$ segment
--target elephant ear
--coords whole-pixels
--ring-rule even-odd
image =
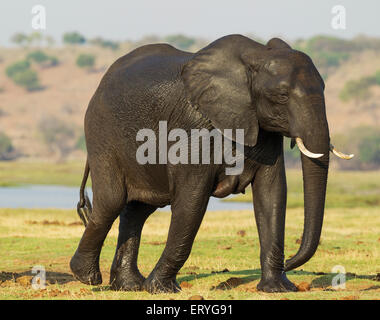
[[[255,108],[252,101],[251,90],[251,75],[254,71],[254,64],[247,65],[242,61],[244,60],[241,54],[242,48],[253,45],[249,41],[254,42],[241,36],[230,36],[219,39],[195,54],[184,66],[181,74],[187,96],[191,103],[206,117],[210,120],[214,127],[218,129],[223,133],[223,129],[232,129],[232,139],[236,142],[236,129],[244,129],[244,144],[250,146],[256,145],[259,128],[258,121]]]
[[[287,43],[282,40],[278,38],[272,38],[272,39],[268,41],[267,46],[268,48],[281,49],[291,49],[291,48]]]

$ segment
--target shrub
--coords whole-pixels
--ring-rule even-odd
[[[55,56],[50,56],[49,58],[50,62],[50,66],[55,66],[59,64],[59,62],[58,58],[54,57]]]
[[[175,35],[170,35],[165,38],[166,41],[176,47],[180,49],[185,50],[189,49],[195,42],[195,38],[191,38],[181,34],[177,34]]]
[[[46,55],[43,51],[39,50],[37,50],[28,54],[27,57],[28,60],[31,60],[41,65],[46,67],[55,66],[59,64],[59,60],[55,57]]]
[[[10,66],[6,68],[6,73],[16,84],[25,88],[30,91],[36,90],[42,88],[39,84],[38,77],[36,72],[30,69],[30,64],[28,60],[24,60],[15,63]]]
[[[291,140],[292,139],[284,137],[284,156],[286,165],[290,167],[294,167],[298,166],[301,162],[300,161],[300,154],[299,150],[296,145],[293,149],[290,148],[290,144]]]
[[[318,35],[311,38],[307,41],[305,46],[307,51],[314,52],[341,52],[345,53],[359,50],[360,49],[356,43],[352,41],[334,37],[321,35]]]
[[[370,96],[369,88],[373,85],[377,83],[378,79],[374,76],[370,76],[368,77],[364,77],[357,80],[352,80],[347,82],[344,86],[339,96],[341,100],[345,102],[348,101],[353,98],[356,99],[365,99]]]
[[[84,44],[86,41],[85,37],[77,32],[68,32],[63,35],[63,42],[66,44]]]
[[[20,72],[16,73],[12,78],[15,83],[25,88],[29,91],[32,91],[40,89],[41,87],[39,83],[38,77],[36,72],[30,69]]]
[[[27,60],[22,60],[11,65],[6,68],[6,75],[7,73],[8,77],[13,78],[14,75],[20,72],[23,72],[29,69],[30,65],[29,61]]]
[[[49,60],[49,56],[44,53],[44,52],[40,50],[36,50],[28,54],[27,57],[28,60],[32,60],[39,64],[44,62],[48,60]]]
[[[82,134],[78,139],[75,146],[76,149],[86,151],[86,143],[84,134]]]
[[[76,62],[77,65],[82,68],[91,68],[94,66],[95,62],[95,58],[93,55],[89,54],[80,54],[77,59]]]
[[[28,36],[26,34],[22,33],[16,33],[11,37],[10,41],[18,45],[24,45],[28,43]]]
[[[58,152],[61,159],[65,157],[72,149],[72,146],[71,142],[74,137],[74,129],[67,124],[63,121],[55,117],[51,116],[40,121],[38,125],[39,130],[43,140],[52,152]]]
[[[115,50],[119,49],[119,43],[115,41],[107,40],[104,39],[100,37],[98,37],[89,41],[91,44],[105,48],[110,48],[111,50]]]
[[[0,160],[2,160],[7,159],[9,154],[14,150],[11,140],[5,133],[0,132]]]
[[[359,155],[360,159],[363,164],[369,164],[380,165],[380,132],[378,132],[373,135],[367,136],[361,141],[360,140],[358,148],[359,150]]]
[[[358,169],[376,169],[380,168],[380,129],[374,127],[360,126],[342,134],[335,135],[332,139],[334,145],[338,146],[341,151],[349,153],[354,153],[355,157],[349,161],[338,161],[333,157],[341,169],[357,170]]]
[[[376,72],[374,76],[374,82],[377,84],[375,85],[379,85],[380,87],[380,70]]]

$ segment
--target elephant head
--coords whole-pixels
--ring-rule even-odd
[[[260,128],[266,131],[277,132],[292,139],[299,147],[301,152],[304,186],[304,228],[301,246],[297,254],[285,263],[285,270],[290,270],[307,262],[314,255],[319,242],[323,221],[330,150],[342,157],[352,157],[338,153],[331,145],[328,125],[326,117],[324,93],[324,82],[312,61],[306,54],[292,49],[288,44],[277,38],[270,40],[266,45],[262,45],[248,38],[238,35],[233,35],[219,39],[195,54],[193,58],[184,65],[182,72],[183,81],[191,103],[219,129],[244,129],[246,146],[255,146]]]

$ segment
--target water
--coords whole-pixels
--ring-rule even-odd
[[[30,185],[32,186],[10,187],[0,187],[0,208],[48,208],[71,209],[76,208],[76,205],[79,199],[79,187],[50,186],[40,185]],[[217,198],[211,197],[208,206],[208,211],[227,210],[235,210],[252,209],[252,203],[232,202],[224,202]],[[91,188],[87,188],[90,198],[92,198]],[[170,206],[158,210],[166,211],[170,210]]]

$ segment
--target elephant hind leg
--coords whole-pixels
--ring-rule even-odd
[[[157,208],[148,204],[136,201],[134,201],[127,204],[120,215],[119,232],[118,241],[115,255],[111,269],[110,283],[113,290],[136,291],[142,290],[142,286],[145,279],[138,270],[137,261],[142,229],[146,220]]]
[[[102,283],[102,278],[99,266],[99,257],[103,243],[114,221],[119,215],[125,205],[127,198],[126,189],[123,174],[118,170],[114,170],[118,166],[112,165],[112,161],[107,161],[107,166],[104,165],[105,161],[100,162],[90,162],[93,193],[93,210],[79,245],[75,253],[70,262],[70,267],[76,279],[86,284],[97,285]]]
[[[207,208],[208,201],[212,191],[212,183],[198,187],[190,184],[184,187],[178,192],[171,207],[172,214],[167,241],[165,248],[157,264],[144,283],[144,289],[150,293],[171,292],[179,292],[181,289],[176,280],[176,275],[186,261],[189,255],[195,238]],[[202,185],[202,181],[199,181],[199,185]]]

